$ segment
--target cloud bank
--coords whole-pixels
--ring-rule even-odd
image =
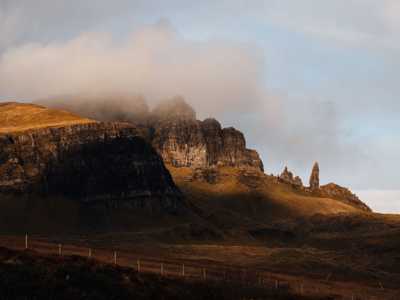
[[[218,113],[230,107],[239,111],[254,108],[254,104],[265,99],[262,86],[264,62],[261,53],[256,49],[244,44],[216,41],[197,42],[186,40],[175,31],[167,21],[161,21],[155,25],[144,27],[135,31],[127,38],[117,42],[111,35],[103,33],[86,33],[67,41],[44,44],[31,43],[5,51],[0,58],[0,89],[3,96],[18,99],[30,99],[51,97],[57,95],[84,94],[92,93],[103,94],[141,94],[151,101],[156,101],[179,94],[184,96],[202,113]]]

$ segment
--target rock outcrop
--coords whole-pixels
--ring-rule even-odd
[[[319,166],[318,162],[315,162],[313,166],[312,171],[310,177],[309,184],[311,191],[315,191],[319,189]]]
[[[87,203],[95,203],[100,202],[115,206],[143,207],[153,211],[157,210],[174,212],[183,207],[183,203],[180,191],[175,185],[161,158],[151,145],[142,138],[140,130],[131,125],[122,123],[109,123],[90,122],[82,124],[72,124],[18,131],[12,131],[0,134],[0,194],[33,194],[46,197],[59,195],[65,197]]]
[[[151,125],[152,131],[151,142],[163,158],[165,163],[170,164],[176,167],[207,168],[225,166],[241,168],[252,168],[263,171],[263,164],[257,152],[246,148],[246,144],[244,136],[241,132],[233,128],[222,128],[220,123],[217,120],[209,118],[202,121],[197,120],[194,110],[180,98],[176,98],[169,102],[165,102],[154,110]]]
[[[354,194],[348,189],[344,187],[342,187],[334,183],[329,183],[329,184],[321,186],[320,188],[320,192],[322,196],[332,198],[349,204],[353,206],[355,206],[363,210],[368,211],[373,211]]]
[[[278,176],[278,179],[283,182],[291,185],[295,187],[295,188],[302,189],[304,188],[301,178],[298,176],[294,176],[292,172],[287,169],[289,168],[285,167],[283,172]]]

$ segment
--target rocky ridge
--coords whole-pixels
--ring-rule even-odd
[[[349,190],[349,189],[338,185],[334,183],[330,183],[320,187],[320,192],[321,196],[327,197],[341,201],[350,204],[359,208],[366,211],[373,211],[363,202],[362,202],[360,198]]]
[[[320,186],[319,177],[319,173],[320,171],[318,162],[315,162],[312,169],[310,177],[310,186],[304,186],[300,177],[295,175],[285,167],[282,173],[276,177],[277,181],[283,183],[287,184],[297,190],[313,195],[321,197],[331,198],[349,204],[358,208],[365,211],[371,211],[371,209],[364,203],[354,194],[347,188],[346,188],[334,183],[330,183],[325,185]]]
[[[136,128],[141,128],[140,134],[156,149],[171,172],[183,168],[191,169],[191,174],[185,177],[185,181],[199,181],[216,184],[220,179],[219,167],[229,167],[253,173],[254,172],[262,176],[264,169],[263,164],[256,150],[247,149],[244,135],[239,131],[233,128],[223,128],[217,120],[209,118],[202,121],[197,119],[195,110],[181,97],[175,97],[160,104],[151,111],[145,111],[146,118],[140,121],[136,118],[126,120],[136,124]],[[315,162],[310,178],[310,187],[304,186],[300,177],[295,175],[286,168],[280,175],[276,177],[277,182],[283,183],[291,186],[296,190],[304,192],[310,195],[323,196],[335,195],[337,199],[363,209],[370,210],[355,196],[351,196],[346,189],[337,185],[333,188],[320,188],[319,181],[319,165]],[[111,120],[122,120],[116,116],[118,115],[110,111]],[[89,112],[85,112],[85,117],[97,117]],[[121,106],[113,109],[121,112]]]

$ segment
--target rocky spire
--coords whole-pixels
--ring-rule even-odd
[[[313,166],[309,182],[311,191],[312,190],[318,190],[319,188],[319,166],[318,162],[315,162]]]
[[[292,172],[287,169],[289,168],[285,167],[283,171],[279,176],[279,179],[282,181],[290,184],[297,187],[303,187],[303,184],[301,178],[298,176],[294,176]]]
[[[288,170],[287,166],[286,165],[283,171],[280,176],[279,176],[281,180],[291,182],[293,179],[293,173]]]

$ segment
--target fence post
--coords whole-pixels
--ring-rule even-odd
[[[160,270],[161,276],[163,276],[164,272],[164,268],[163,263],[161,263]]]
[[[88,257],[91,258],[92,256],[92,250],[93,249],[89,248]]]
[[[25,248],[27,251],[28,247],[28,234],[26,234],[25,237]]]
[[[278,280],[275,280],[275,288],[278,289],[279,285],[279,284]]]
[[[117,253],[118,252],[114,251],[114,265],[117,265]]]
[[[140,259],[138,259],[137,262],[137,270],[139,274],[140,272]]]
[[[59,256],[62,256],[62,244],[59,244],[58,247],[59,252],[58,250],[59,253]]]
[[[203,279],[206,280],[207,278],[206,270],[207,269],[203,268]]]
[[[182,276],[185,277],[185,266],[183,263],[182,268]]]

